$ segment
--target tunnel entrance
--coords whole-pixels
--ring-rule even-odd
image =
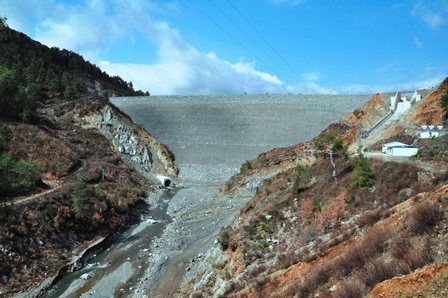
[[[165,188],[166,187],[170,187],[171,185],[171,181],[172,180],[166,179],[163,184]]]
[[[171,178],[167,177],[168,176],[157,175],[156,177],[160,182],[163,187],[167,188],[171,186],[172,186],[172,182]]]

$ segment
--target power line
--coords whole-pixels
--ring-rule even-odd
[[[216,22],[197,6],[189,0],[187,0],[193,8],[194,8],[210,21],[212,23],[219,28],[237,43],[243,48],[250,54],[258,61],[266,67],[274,74],[275,72],[273,69],[260,58],[241,42],[232,34],[229,32],[223,27]]]
[[[291,71],[298,79],[299,77],[299,76],[286,60],[282,56],[270,43],[268,40],[266,40],[256,27],[249,21],[239,9],[235,6],[231,0],[227,0],[230,4],[235,10],[243,19],[257,34],[269,47],[282,61]]]
[[[260,46],[258,42],[255,40],[240,27],[232,18],[228,16],[228,14],[224,12],[221,8],[214,3],[213,0],[209,0],[210,3],[223,15],[242,33],[245,37],[254,43],[257,48],[269,58],[273,63],[283,71],[288,74],[288,71],[278,64],[277,63],[276,59],[274,58]]]

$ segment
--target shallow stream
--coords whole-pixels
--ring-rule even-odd
[[[137,279],[141,278],[148,264],[148,258],[151,257],[150,244],[155,237],[160,237],[167,224],[172,220],[167,213],[168,203],[176,194],[178,190],[168,190],[161,193],[153,200],[155,204],[149,207],[149,211],[141,215],[141,222],[130,228],[115,241],[112,246],[92,258],[81,270],[65,274],[53,287],[46,292],[43,296],[52,298],[63,297],[79,297],[88,292],[90,296],[101,297],[126,296],[130,289]]]

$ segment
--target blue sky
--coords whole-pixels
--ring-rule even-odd
[[[152,94],[205,94],[228,93],[368,93],[435,86],[448,74],[448,0],[373,1],[347,0],[342,1],[328,0],[192,0],[166,1],[134,0],[0,0],[0,15],[6,16],[10,26],[47,45],[73,50],[111,74],[133,82],[134,87],[148,91]]]

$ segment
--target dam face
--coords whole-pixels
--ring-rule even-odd
[[[224,181],[238,171],[240,166],[245,160],[254,159],[261,153],[277,147],[283,147],[309,140],[318,134],[330,124],[363,104],[369,99],[370,95],[216,95],[212,96],[161,96],[139,97],[114,97],[111,101],[155,137],[170,148],[176,159],[176,163],[180,169],[180,179],[213,182]]]

